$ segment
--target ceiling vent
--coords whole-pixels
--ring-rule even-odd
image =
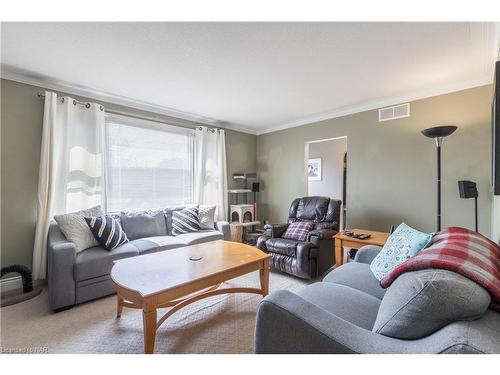
[[[406,104],[402,104],[395,106],[379,109],[379,122],[397,119],[407,117],[411,116],[410,115],[410,103],[404,103]]]

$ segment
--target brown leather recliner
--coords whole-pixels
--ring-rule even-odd
[[[290,207],[287,224],[269,224],[264,227],[266,233],[259,237],[256,246],[267,253],[271,254],[270,264],[272,268],[302,278],[309,279],[319,276],[334,265],[335,261],[333,236],[339,231],[341,201],[327,197],[313,196],[294,199]],[[281,238],[290,223],[296,221],[305,221],[314,222],[314,228],[308,235],[306,241],[300,241]]]

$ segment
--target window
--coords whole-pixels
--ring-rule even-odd
[[[193,135],[191,130],[173,127],[168,125],[121,116],[110,116],[106,117],[107,171],[106,204],[108,212],[133,209],[145,209],[188,204],[193,202]]]

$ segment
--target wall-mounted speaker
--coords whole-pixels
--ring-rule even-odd
[[[466,180],[458,181],[459,192],[460,198],[467,199],[474,198],[475,202],[475,231],[478,232],[478,192],[477,187],[475,182]]]
[[[260,190],[260,184],[258,182],[254,182],[253,184],[252,182],[252,192],[259,192]]]
[[[460,198],[466,199],[470,198],[474,198],[478,197],[478,192],[477,187],[475,182],[463,180],[462,181],[458,181],[459,192]]]

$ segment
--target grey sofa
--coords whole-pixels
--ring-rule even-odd
[[[159,219],[152,225],[146,221],[124,215],[116,214],[120,218],[123,229],[131,241],[109,251],[100,246],[93,247],[76,253],[74,244],[68,241],[55,222],[50,224],[48,239],[48,263],[47,274],[50,306],[55,311],[59,311],[77,304],[116,293],[110,277],[110,271],[115,260],[123,258],[136,256],[220,239],[229,240],[230,234],[229,223],[222,221],[216,222],[213,230],[207,229],[175,236],[171,235],[171,212],[182,207],[172,209],[166,209],[159,213]]]
[[[490,297],[487,291],[477,284],[453,272],[442,270],[424,270],[403,274],[386,290],[381,287],[369,268],[369,264],[380,250],[378,246],[365,246],[359,250],[354,260],[330,272],[322,281],[309,285],[297,293],[284,290],[278,291],[263,299],[258,309],[255,334],[255,353],[500,353],[500,314],[489,308]],[[440,295],[444,300],[428,298],[424,304],[430,311],[421,311],[411,303],[433,295]],[[469,311],[458,311],[457,305],[468,306]],[[397,306],[397,299],[403,300],[404,305]],[[435,284],[438,279],[447,282],[443,284]],[[463,318],[456,320],[452,317],[458,314]],[[455,300],[446,294],[459,296]],[[419,287],[424,293],[415,292]]]

